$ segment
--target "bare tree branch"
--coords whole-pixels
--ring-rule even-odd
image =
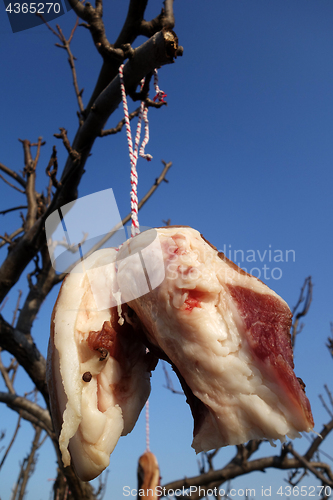
[[[32,225],[32,214],[30,210],[29,229],[13,248],[0,268],[0,303],[19,278],[27,265],[36,254],[41,246],[45,242],[44,229],[44,222],[47,216],[60,206],[76,199],[77,195],[77,188],[84,171],[84,166],[94,142],[99,135],[110,115],[115,111],[121,100],[119,77],[117,76],[109,86],[97,99],[92,110],[78,132],[73,142],[72,149],[80,154],[80,162],[75,162],[69,154],[61,181],[61,185],[57,190],[50,205],[40,218]],[[124,81],[127,89],[132,89],[136,87],[144,76],[152,71],[156,67],[172,62],[176,55],[177,47],[177,40],[172,32],[164,30],[158,33],[135,51],[135,56],[124,66]]]
[[[15,207],[11,208],[1,211],[0,212],[1,215],[4,215],[8,213],[13,211],[20,210],[28,208],[28,206],[26,205],[22,205]]]
[[[44,264],[43,262],[42,269],[37,274],[37,281],[35,285],[31,283],[29,292],[23,305],[20,312],[16,327],[17,330],[26,335],[29,335],[32,325],[45,298],[58,281],[55,271],[51,264],[49,257],[47,248],[44,248],[44,257],[48,261]]]
[[[15,440],[19,429],[21,424],[21,416],[19,413],[19,415],[16,427],[14,431],[14,433],[10,442],[8,445],[8,446],[0,463],[0,471],[4,463]]]
[[[17,313],[19,309],[21,297],[22,297],[22,290],[19,290],[19,292],[18,297],[15,309],[13,313],[12,326],[14,327],[15,325]]]
[[[104,137],[108,135],[112,135],[117,133],[120,132],[125,124],[125,119],[123,118],[118,124],[116,127],[106,130],[102,130],[100,134],[101,137]],[[155,102],[147,98],[144,101],[147,107],[154,107],[159,108],[162,106],[168,104],[165,102]],[[129,115],[129,119],[130,121],[135,117],[139,115],[140,111],[140,107],[139,107],[131,113]]]
[[[333,414],[331,410],[328,407],[322,395],[320,393],[319,398],[324,408],[327,412],[331,418],[333,418]]]
[[[164,163],[164,168],[161,173],[159,177],[155,179],[155,183],[154,184],[146,194],[140,201],[138,206],[139,210],[148,200],[156,190],[159,185],[164,181],[164,182],[168,182],[166,179],[166,175],[168,171],[171,167],[172,166],[172,162],[166,163],[166,162],[162,160],[163,165]]]
[[[329,423],[324,426],[319,436],[316,437],[305,454],[301,457],[297,452],[293,453],[289,447],[283,447],[280,456],[271,456],[249,461],[248,458],[257,450],[262,441],[256,440],[251,441],[246,445],[237,446],[237,454],[226,466],[218,470],[211,469],[207,472],[190,478],[186,478],[171,482],[163,486],[166,491],[170,489],[187,489],[191,486],[196,487],[193,491],[193,495],[186,495],[193,500],[197,500],[204,497],[207,489],[213,489],[234,478],[255,471],[264,471],[270,468],[274,468],[283,470],[300,469],[308,470],[312,473],[328,486],[333,487],[333,477],[332,472],[329,466],[322,462],[311,461],[313,456],[323,441],[333,429],[333,418]],[[287,452],[291,452],[294,456],[293,460],[287,457]],[[199,487],[202,489],[199,495]]]
[[[35,403],[29,400],[25,397],[22,397],[15,394],[0,392],[0,401],[4,403],[13,408],[17,408],[19,410],[23,410],[27,412],[37,419],[44,428],[48,430],[49,433],[53,434],[53,428],[50,415],[48,410],[44,409]]]
[[[82,100],[82,96],[83,90],[79,90],[75,65],[75,59],[72,53],[70,48],[70,44],[73,38],[76,29],[78,25],[79,18],[77,18],[76,22],[72,30],[69,38],[67,40],[62,31],[62,30],[58,24],[56,25],[58,33],[50,26],[41,14],[37,14],[43,21],[50,31],[61,41],[62,45],[56,43],[55,45],[66,50],[68,55],[68,61],[71,69],[73,81],[74,88],[78,103],[80,119],[80,124],[82,124],[82,120],[81,118],[84,108]]]
[[[328,424],[323,425],[323,428],[319,434],[313,441],[306,453],[304,454],[304,458],[309,461],[313,456],[318,449],[319,447],[331,431],[332,431],[333,427],[333,420],[332,418]]]
[[[117,133],[120,132],[125,124],[125,118],[123,118],[118,124],[116,127],[106,130],[102,130],[100,133],[100,137],[104,137],[108,135],[112,135]],[[129,115],[129,119],[130,121],[135,117],[139,115],[140,111],[140,107],[139,107],[131,113]]]
[[[50,160],[46,169],[46,173],[50,178],[50,182],[48,188],[47,198],[46,201],[46,206],[50,206],[49,205],[51,201],[51,190],[52,186],[56,188],[60,187],[59,186],[59,183],[56,178],[58,167],[57,153],[56,146],[53,146],[52,153]]]
[[[31,261],[35,259],[36,269],[28,275],[29,290],[22,308],[17,305],[12,325],[0,315],[0,346],[17,358],[7,368],[1,362],[0,369],[8,391],[0,393],[0,401],[39,428],[44,428],[50,435],[56,450],[60,476],[65,485],[64,494],[74,493],[71,497],[82,500],[92,500],[95,496],[90,485],[79,481],[71,467],[64,469],[48,411],[24,397],[16,396],[13,383],[18,366],[22,366],[48,405],[48,392],[45,381],[46,362],[34,343],[31,331],[33,323],[43,301],[54,285],[60,281],[51,265],[45,240],[44,222],[50,213],[77,197],[77,188],[83,175],[85,164],[95,140],[101,133],[108,119],[121,102],[118,68],[126,57],[131,57],[124,68],[124,78],[127,94],[134,92],[143,77],[151,73],[157,67],[173,62],[178,48],[176,35],[166,29],[156,34],[142,46],[134,50],[129,46],[139,34],[140,24],[133,32],[133,24],[122,41],[124,47],[109,44],[102,19],[102,0],[96,0],[95,5],[74,0],[69,0],[90,31],[96,47],[102,57],[107,69],[107,76],[102,85],[99,79],[86,111],[83,110],[82,93],[78,86],[74,58],[69,47],[74,35],[78,21],[67,40],[59,26],[56,31],[48,27],[58,38],[57,46],[67,50],[79,109],[80,125],[72,145],[68,139],[66,130],[62,128],[57,136],[62,139],[68,153],[68,158],[60,180],[56,179],[58,168],[57,152],[55,146],[46,172],[49,177],[46,197],[36,191],[36,168],[43,142],[40,137],[35,145],[26,139],[22,141],[24,152],[24,178],[0,164],[0,170],[14,179],[24,188],[28,203],[26,217],[22,213],[23,227],[1,237],[0,248],[6,244],[8,252],[0,268],[0,303],[4,300]],[[30,464],[23,467],[25,471],[21,478],[21,498],[24,493],[27,479],[33,465],[36,448],[40,441],[36,436],[32,450]],[[165,178],[169,166],[164,163],[164,170],[150,191],[141,201],[140,208]],[[132,0],[129,8],[140,11],[140,23],[143,17],[147,1]],[[168,1],[162,18],[169,15],[172,2]],[[31,151],[33,146],[37,146],[37,152],[34,159]],[[102,495],[103,487],[97,493]]]
[[[144,36],[150,37],[156,32],[161,30],[162,28],[173,29],[175,22],[173,10],[173,0],[164,0],[164,7],[159,15],[154,19],[149,22],[142,20],[140,28],[140,34]]]
[[[11,183],[7,180],[0,174],[0,177],[5,183],[19,192],[23,194],[25,194],[25,191],[24,191],[13,184]]]
[[[166,364],[163,360],[162,365],[163,370],[166,380],[166,386],[164,386],[174,394],[184,395],[184,392],[182,391],[175,390],[173,384],[167,369],[166,366]]]
[[[126,217],[107,234],[87,252],[84,256],[85,258],[92,254],[95,251],[102,247],[121,227],[126,225],[131,219],[131,212]],[[156,179],[154,184],[138,204],[138,210],[140,210],[144,204],[145,204],[155,191],[162,181],[168,182],[165,178],[167,172],[172,165],[172,161],[167,164],[163,161],[164,167],[160,176]],[[55,277],[55,283],[61,282],[64,278],[71,270],[75,266],[77,262],[75,262],[63,273]]]
[[[39,441],[42,430],[40,427],[36,426],[35,429],[35,433],[30,452],[28,456],[24,459],[22,463],[21,468],[14,492],[11,500],[23,500],[23,499],[28,481],[32,474],[34,470],[37,458],[35,453],[45,440]]]
[[[29,230],[33,225],[36,220],[37,216],[37,206],[35,186],[35,176],[36,178],[35,170],[37,162],[32,159],[31,150],[31,144],[29,140],[19,140],[22,142],[24,151],[24,163],[25,161],[24,173],[27,178],[26,190],[26,194],[28,203],[28,210],[24,227],[25,231],[29,231]],[[41,138],[39,138],[38,142],[41,142]],[[37,161],[38,159],[36,154]]]
[[[54,138],[55,137],[59,139],[62,139],[64,145],[70,157],[74,164],[79,162],[80,160],[80,155],[77,151],[72,148],[69,141],[67,136],[67,132],[64,128],[60,128],[60,133],[58,134],[54,134]]]
[[[46,363],[45,359],[41,354],[34,343],[31,335],[25,335],[16,328],[13,328],[0,314],[0,344],[3,349],[13,354],[20,364],[25,370],[43,396],[46,402],[48,402],[48,393],[45,379],[46,367]]]
[[[288,458],[284,455],[282,456],[274,456],[266,457],[250,461],[240,465],[231,463],[222,469],[214,471],[210,471],[205,474],[189,478],[186,478],[168,483],[162,486],[165,490],[188,489],[190,486],[198,488],[190,495],[186,495],[186,498],[191,498],[191,500],[196,500],[205,496],[206,490],[216,486],[217,487],[221,485],[227,481],[255,471],[264,471],[270,468],[274,468],[282,470],[287,470],[306,467],[297,458]],[[321,462],[311,462],[312,466],[315,470],[319,470],[325,468],[325,464]],[[326,479],[326,484],[331,484],[330,480]],[[199,495],[199,486],[201,490]]]
[[[1,170],[10,176],[18,182],[22,187],[26,188],[26,181],[16,172],[10,169],[1,163],[0,164],[0,170]]]
[[[5,237],[0,236],[3,240],[4,241],[0,242],[0,248],[6,244],[7,243],[12,244],[13,242],[13,238],[17,236],[24,231],[23,226],[15,231],[10,235],[9,236],[4,238]]]
[[[177,41],[174,34],[169,31],[162,31],[157,34],[135,50],[135,56],[124,65],[124,81],[127,93],[136,88],[139,84],[142,78],[152,71],[155,67],[172,62],[176,54]],[[92,109],[74,140],[72,147],[76,151],[81,154],[80,170],[82,169],[89,154],[96,137],[100,135],[108,118],[115,110],[121,102],[120,81],[118,73],[117,75],[108,87],[102,92],[94,103]],[[62,178],[68,174],[72,167],[72,162],[70,158],[66,164]]]
[[[328,337],[328,341],[326,345],[333,358],[333,323],[330,324],[331,333],[331,337]]]
[[[327,479],[319,470],[315,467],[305,458],[299,454],[295,451],[290,443],[289,444],[285,446],[285,447],[289,453],[291,453],[294,457],[298,459],[300,463],[304,466],[305,469],[311,471],[322,483],[323,484],[328,486],[333,487],[333,476],[330,470],[331,469],[328,469],[330,473],[331,479]],[[322,469],[327,469],[323,463],[321,466]]]
[[[77,15],[87,23],[87,26],[91,33],[95,45],[99,53],[102,55],[103,59],[112,60],[122,61],[123,56],[123,52],[114,48],[114,47],[108,40],[105,33],[105,28],[102,19],[103,12],[102,10],[102,2],[96,3],[96,9],[88,2],[84,5],[77,0],[68,0],[71,6]]]
[[[292,311],[293,317],[294,315],[294,320],[291,329],[291,341],[294,349],[297,334],[301,332],[302,326],[298,325],[300,318],[305,316],[308,312],[312,301],[312,295],[313,287],[312,283],[311,276],[308,276],[305,280],[301,290],[299,298],[295,306]],[[301,310],[295,315],[296,312],[303,302],[303,309]]]
[[[1,355],[1,347],[0,349],[0,372],[2,376],[4,381],[7,388],[10,393],[15,394],[15,391],[13,387],[13,384],[9,376],[8,370],[5,367],[2,360]]]
[[[12,242],[6,234],[4,236],[0,235],[0,237],[3,241],[5,243],[11,244]]]

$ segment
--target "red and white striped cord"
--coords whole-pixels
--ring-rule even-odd
[[[123,78],[123,64],[119,68],[120,83],[126,129],[131,167],[131,220],[132,218],[131,233],[132,237],[140,233],[138,218],[138,206],[137,189],[138,177],[136,168],[138,157],[138,149],[139,149],[139,155],[149,161],[153,158],[151,155],[145,153],[145,148],[149,140],[148,108],[142,100],[141,104],[134,145],[134,151],[133,149],[132,136],[129,117],[126,93]],[[156,94],[153,100],[164,103],[167,96],[158,86],[158,74],[156,68],[154,71],[154,85]],[[146,423],[146,451],[150,451],[150,436],[149,413],[149,398],[146,403],[145,411]],[[139,146],[141,131],[141,123],[143,119],[145,126],[145,134],[140,149]],[[143,87],[144,81],[143,79],[141,83],[141,88]]]
[[[152,157],[150,154],[145,154],[145,148],[147,144],[149,141],[149,129],[148,112],[148,108],[142,101],[141,106],[140,114],[141,113],[142,113],[141,117],[145,124],[145,135],[143,140],[139,151],[139,155],[143,158],[148,159],[146,160],[151,161]]]
[[[158,83],[158,73],[156,68],[154,71],[154,85],[156,94],[153,100],[154,102],[157,101],[161,103],[165,103],[166,102],[165,99],[167,96],[167,94],[159,88]]]
[[[123,78],[123,69],[124,65],[120,65],[119,70],[120,83],[124,114],[125,122],[131,167],[131,173],[130,177],[131,185],[131,220],[132,218],[131,233],[132,237],[140,233],[138,218],[138,202],[137,191],[138,177],[136,168],[138,157],[138,150],[140,156],[150,161],[152,156],[144,153],[145,147],[149,140],[149,127],[147,115],[148,111],[143,101],[141,104],[134,145],[134,151],[133,149],[132,136],[129,117],[126,93]],[[143,119],[145,123],[145,135],[139,152],[139,146],[141,131],[141,123]]]
[[[150,434],[149,415],[149,399],[147,399],[145,407],[146,428],[146,451],[150,451]]]

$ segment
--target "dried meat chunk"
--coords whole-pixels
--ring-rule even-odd
[[[59,444],[64,465],[68,466],[72,460],[76,472],[82,480],[90,480],[98,475],[108,466],[111,454],[120,436],[125,435],[131,431],[150,393],[150,372],[156,363],[138,337],[138,333],[126,319],[127,305],[108,307],[102,310],[96,302],[110,303],[103,294],[115,297],[119,294],[115,266],[109,264],[116,259],[116,249],[104,249],[96,252],[86,259],[65,278],[52,314],[51,329],[47,363],[47,378],[50,396],[52,418],[59,438]]]
[[[194,437],[192,445],[197,453],[222,446],[244,443],[251,439],[285,440],[287,436],[292,439],[313,428],[311,409],[302,384],[295,376],[290,335],[291,313],[285,301],[258,279],[246,273],[220,253],[195,230],[187,227],[166,227],[157,230],[162,250],[165,269],[165,279],[160,285],[143,296],[131,295],[135,278],[142,270],[135,262],[122,256],[139,250],[135,238],[127,242],[119,252],[118,285],[143,325],[149,345],[158,355],[171,363],[182,384],[194,418]],[[145,244],[141,234],[140,245]]]

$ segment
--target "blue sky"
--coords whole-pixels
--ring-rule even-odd
[[[331,381],[332,361],[325,345],[332,319],[332,255],[333,65],[333,5],[331,0],[211,0],[207,1],[175,0],[176,32],[184,49],[183,57],[159,71],[159,85],[167,94],[168,107],[150,111],[150,141],[146,149],[154,157],[152,162],[138,161],[139,199],[148,190],[162,169],[161,159],[174,162],[167,178],[140,213],[139,220],[142,225],[153,227],[170,218],[172,224],[189,225],[199,230],[219,249],[242,250],[245,258],[239,264],[263,278],[263,265],[268,268],[266,282],[292,306],[296,303],[304,278],[311,275],[314,283],[313,301],[295,352],[296,374],[304,379],[313,409],[317,433],[328,418],[318,399],[324,384]],[[76,102],[65,52],[55,47],[56,38],[43,26],[13,34],[3,6],[0,20],[1,110],[0,162],[18,171],[23,169],[23,152],[18,138],[34,141],[41,135],[46,142],[42,150],[38,173],[38,188],[43,189],[46,184],[45,171],[54,143],[58,150],[59,164],[63,165],[66,155],[61,143],[52,136],[65,126],[72,141],[77,127]],[[165,382],[161,365],[154,374],[151,400],[151,446],[161,465],[162,482],[198,474],[197,459],[191,447],[192,417],[183,397],[172,394],[164,388]],[[129,212],[129,162],[125,131],[118,135],[96,140],[79,192],[83,196],[109,187],[113,188],[121,216]],[[122,497],[122,486],[136,484],[136,462],[145,447],[144,418],[140,419],[132,434],[120,440],[112,456],[106,498],[116,500]],[[76,57],[79,86],[85,89],[83,99],[87,103],[101,64],[87,31],[81,28],[75,35],[71,49]],[[29,484],[27,499],[47,499],[55,472],[55,458],[51,445],[47,443],[41,450],[36,471]],[[29,450],[32,430],[25,424],[0,476],[0,498],[8,498],[18,472],[18,463]],[[34,326],[37,347],[46,355],[50,316],[56,294],[52,293],[45,303]],[[115,40],[126,13],[126,2],[108,2],[103,12],[109,39]],[[247,476],[234,484],[236,488],[283,484],[282,473]],[[0,182],[0,210],[24,203],[23,196]],[[0,429],[7,429],[5,441],[0,442],[0,448],[8,442],[16,422],[12,412],[1,406]],[[15,212],[0,218],[1,234],[12,231],[19,225],[19,214]],[[59,23],[68,34],[75,21],[74,13],[68,13],[51,24]],[[32,387],[21,372],[16,391],[21,395]],[[146,18],[153,17],[159,12],[161,1],[151,0]],[[3,312],[10,320],[17,295],[14,291]],[[218,454],[216,465],[222,465],[235,450],[225,449]],[[123,116],[120,107],[107,125],[114,127]],[[303,438],[297,445],[299,450],[305,449],[307,441]],[[245,261],[254,249],[256,262]],[[17,287],[25,289],[27,281],[23,277]],[[275,255],[284,255],[284,261],[274,262]],[[323,448],[328,452],[333,443],[328,441]],[[287,250],[293,258],[285,259]]]

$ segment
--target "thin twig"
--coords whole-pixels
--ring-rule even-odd
[[[45,440],[39,441],[42,431],[41,427],[35,426],[35,435],[32,443],[31,450],[28,456],[24,460],[22,464],[21,469],[17,483],[19,487],[18,495],[17,500],[22,500],[25,494],[27,484],[29,479],[34,471],[35,465],[37,460],[36,453],[44,441]],[[16,495],[15,497],[14,495],[13,500],[16,500]]]
[[[48,411],[37,404],[29,400],[25,397],[21,397],[14,393],[4,392],[0,391],[0,401],[6,404],[11,408],[19,412],[20,410],[24,411],[36,419],[43,428],[52,436],[53,429],[50,415]]]
[[[330,402],[330,403],[333,409],[333,397],[331,392],[326,384],[324,384],[324,387],[327,394],[329,398]]]
[[[84,259],[100,248],[123,226],[124,226],[130,221],[131,217],[131,213],[129,213],[122,221],[112,228],[112,230],[90,249],[84,256]],[[155,191],[162,181],[168,182],[165,178],[168,171],[172,166],[172,162],[167,163],[163,161],[164,167],[159,177],[156,179],[154,184],[138,204],[138,210],[140,210],[144,204],[145,204]],[[73,268],[78,262],[74,262],[70,267],[66,269],[66,271],[59,275],[55,275],[54,280],[54,284],[61,282],[64,278]]]
[[[15,394],[15,390],[14,389],[13,384],[9,376],[9,371],[4,365],[1,356],[1,347],[0,349],[0,372],[2,376],[9,393],[14,394]]]
[[[333,414],[329,408],[328,407],[322,395],[320,393],[319,398],[324,408],[328,413],[331,418],[333,418]]]
[[[331,337],[328,337],[328,343],[326,345],[329,350],[332,357],[333,357],[333,323],[330,323],[331,333]]]
[[[209,452],[205,453],[206,458],[209,466],[209,470],[214,470],[213,462],[213,458],[215,457],[219,450],[219,447],[211,452]]]
[[[4,308],[6,304],[9,299],[8,295],[4,300],[0,306],[0,314]],[[5,242],[2,243],[5,244]],[[1,247],[1,242],[0,245]]]
[[[4,241],[0,242],[0,248],[3,246],[7,243],[12,244],[13,242],[13,238],[24,231],[23,226],[15,231],[11,235],[4,237],[0,236],[3,240]]]
[[[125,119],[123,118],[124,119],[120,120],[117,126],[113,128],[105,130],[100,131],[100,137],[103,137],[114,134],[119,133],[122,129],[125,123]],[[164,105],[168,105],[167,104],[166,102],[155,102],[152,100],[146,97],[145,101],[144,101],[147,107],[152,107],[159,108]],[[140,111],[140,107],[139,107],[131,113],[129,115],[129,119],[130,121],[135,117],[139,115]]]
[[[29,208],[28,207],[27,205],[22,205],[15,207],[11,208],[1,211],[0,210],[0,215],[4,215],[13,211],[25,209]]]
[[[292,312],[294,319],[291,329],[291,342],[294,349],[295,345],[296,337],[299,334],[303,327],[303,324],[299,327],[298,325],[300,318],[305,316],[308,312],[312,301],[312,293],[313,287],[312,283],[311,276],[308,276],[305,280],[300,293],[299,298]],[[302,310],[298,312],[295,317],[296,311],[304,301],[304,305]]]
[[[12,242],[9,237],[5,234],[4,236],[0,235],[0,237],[3,241],[5,243],[11,244]]]
[[[327,436],[333,429],[333,419],[331,419],[330,422],[324,425],[319,434],[312,442],[309,448],[305,454],[304,453],[304,457],[308,460],[312,458],[314,454]]]
[[[61,186],[61,183],[57,180],[56,175],[57,175],[58,167],[57,150],[55,144],[52,149],[52,154],[50,160],[46,169],[46,173],[49,177],[50,179],[47,190],[46,204],[47,208],[50,205],[51,201],[51,193],[52,187],[55,187],[56,189]]]
[[[37,146],[37,150],[36,155],[34,161],[34,170],[35,172],[36,168],[40,155],[41,146],[44,145],[45,145],[45,140],[43,143],[42,138],[43,137],[39,137],[38,140],[38,142],[36,143],[31,144],[31,146]]]
[[[62,31],[61,27],[58,25],[56,25],[58,33],[50,26],[41,14],[38,14],[43,21],[51,32],[61,41],[62,45],[56,43],[55,45],[58,47],[66,50],[68,55],[68,61],[71,69],[73,81],[75,92],[77,99],[80,112],[80,124],[84,123],[83,122],[82,118],[84,109],[82,98],[83,89],[79,90],[75,65],[75,59],[72,53],[70,48],[70,44],[73,38],[75,31],[79,24],[79,17],[77,17],[76,22],[71,32],[70,36],[67,40]]]
[[[304,456],[302,456],[294,450],[291,444],[288,444],[288,445],[284,447],[296,458],[297,458],[302,465],[307,469],[313,473],[322,483],[327,485],[328,486],[333,487],[333,482],[325,477],[322,473],[317,470]]]
[[[42,15],[43,14],[37,13],[35,14],[42,19],[44,23],[51,32],[57,37],[61,40],[61,36],[49,25]]]
[[[12,446],[13,445],[17,435],[18,431],[20,427],[21,421],[21,414],[19,414],[19,415],[16,427],[12,438],[1,461],[0,466],[0,471],[7,457]]]
[[[25,188],[26,186],[26,181],[18,174],[14,171],[10,169],[1,163],[0,164],[0,170],[1,170],[10,176],[18,182],[21,186]]]
[[[115,134],[121,131],[125,123],[125,118],[123,118],[118,124],[116,127],[109,129],[100,131],[100,137],[106,137],[104,136]],[[140,107],[139,107],[131,113],[129,115],[129,120],[131,120],[135,117],[139,115],[140,109]]]
[[[36,198],[37,194],[35,188],[35,181],[36,175],[35,171],[39,154],[40,147],[41,143],[41,137],[38,138],[38,144],[39,146],[37,151],[36,160],[34,161],[31,154],[31,145],[30,141],[26,139],[24,140],[18,139],[23,144],[24,154],[24,159],[25,165],[24,170],[24,174],[27,178],[26,191],[27,200],[28,204],[28,209],[24,226],[25,232],[29,231],[35,222],[37,217],[37,203]]]
[[[164,161],[162,161],[164,168],[161,173],[159,177],[157,178],[156,179],[154,184],[144,197],[141,200],[138,205],[139,210],[148,200],[156,190],[159,185],[164,181],[164,182],[168,182],[166,178],[166,175],[168,171],[171,167],[172,166],[172,162],[167,163]]]
[[[73,162],[75,163],[79,161],[81,156],[77,151],[72,148],[69,141],[67,136],[67,132],[65,128],[61,127],[60,129],[59,127],[60,133],[58,134],[54,134],[54,138],[55,137],[59,139],[62,139],[63,143]]]
[[[11,361],[11,362],[7,369],[9,375],[12,370],[12,374],[10,378],[11,384],[14,385],[14,381],[19,367],[20,366],[18,362],[14,357]]]
[[[0,174],[0,178],[11,187],[15,189],[20,192],[20,193],[25,194],[25,191],[19,188],[13,184],[11,183],[7,180]]]
[[[173,383],[171,378],[167,370],[165,362],[164,363],[163,361],[162,366],[166,380],[166,386],[164,386],[174,394],[184,395],[184,393],[185,392],[174,389]]]
[[[12,324],[13,328],[15,326],[16,318],[19,309],[20,303],[20,302],[22,295],[22,290],[19,290],[18,298],[17,301],[15,309],[13,315]]]

